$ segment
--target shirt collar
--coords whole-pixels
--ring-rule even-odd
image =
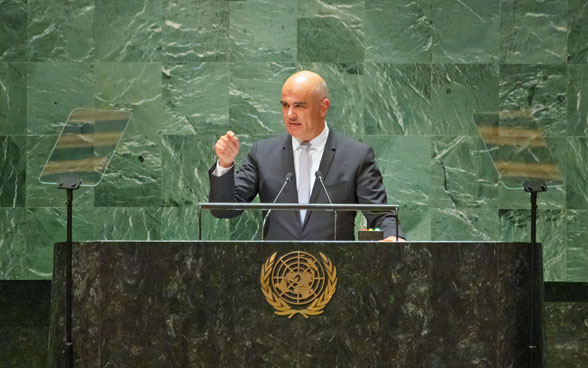
[[[327,124],[325,120],[325,126],[322,132],[316,137],[310,141],[308,142],[311,144],[311,148],[313,149],[322,150],[326,144],[327,138],[328,138],[329,130],[329,129]],[[297,139],[297,138],[292,137],[292,143],[293,151],[296,151],[299,147],[302,142],[302,141]]]

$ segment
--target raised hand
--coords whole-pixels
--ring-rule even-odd
[[[215,151],[219,161],[220,167],[228,168],[232,166],[239,151],[240,145],[238,138],[233,131],[228,131],[225,135],[221,136],[215,145]]]

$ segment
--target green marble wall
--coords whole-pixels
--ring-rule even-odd
[[[529,235],[529,196],[523,192],[507,190],[500,183],[476,129],[473,116],[475,112],[526,109],[533,111],[533,120],[547,138],[549,147],[565,176],[565,184],[539,196],[539,240],[544,243],[544,279],[554,281],[588,281],[588,98],[588,0],[465,0],[461,1],[317,0],[280,1],[258,0],[229,1],[215,0],[84,0],[78,1],[0,0],[0,255],[0,280],[51,279],[53,243],[65,239],[65,193],[38,183],[39,173],[70,110],[76,107],[131,108],[135,114],[101,185],[75,192],[74,231],[75,240],[130,239],[196,239],[198,229],[196,203],[207,199],[207,170],[215,158],[212,147],[217,136],[232,128],[240,135],[244,153],[254,140],[283,133],[278,100],[281,83],[294,71],[305,67],[323,74],[331,89],[332,107],[327,118],[331,127],[374,145],[392,203],[401,204],[401,222],[411,240],[527,240]],[[227,222],[204,217],[205,238],[248,239],[256,236],[260,217],[250,214]]]

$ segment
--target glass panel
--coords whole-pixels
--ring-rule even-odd
[[[83,186],[94,186],[99,183],[126,128],[131,116],[131,112],[120,110],[107,110],[79,108],[72,110],[41,174],[40,181],[45,184],[56,184],[60,178],[68,176],[80,178]]]
[[[483,141],[503,184],[509,189],[523,189],[522,182],[530,180],[544,180],[549,187],[563,186],[563,177],[549,148],[546,139],[535,123],[531,115],[522,110],[518,111],[505,111],[473,114],[480,135]]]

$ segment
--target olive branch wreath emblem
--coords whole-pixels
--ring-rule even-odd
[[[332,263],[330,259],[321,252],[319,253],[325,267],[328,279],[322,293],[317,296],[310,304],[303,309],[293,309],[289,304],[273,291],[270,285],[270,281],[277,253],[276,251],[267,259],[262,267],[260,276],[261,288],[266,300],[275,310],[275,314],[286,316],[290,319],[296,314],[300,314],[306,318],[312,315],[318,315],[323,313],[324,309],[331,299],[336,290],[337,282],[336,268]]]

